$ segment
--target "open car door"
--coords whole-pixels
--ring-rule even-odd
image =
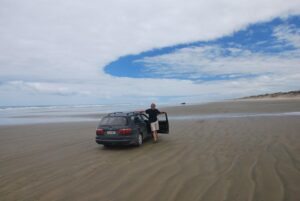
[[[169,125],[167,113],[163,113],[159,115],[158,114],[159,128],[158,133],[165,134],[169,134]]]

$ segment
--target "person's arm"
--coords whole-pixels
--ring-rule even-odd
[[[162,112],[158,110],[157,109],[159,115],[160,114],[165,114],[167,112],[162,111]]]

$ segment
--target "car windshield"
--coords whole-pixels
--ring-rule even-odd
[[[127,119],[124,117],[105,117],[100,121],[100,125],[105,126],[105,125],[110,126],[120,125],[124,126],[122,125],[127,125]]]

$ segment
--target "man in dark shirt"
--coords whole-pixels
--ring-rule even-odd
[[[145,112],[149,115],[149,121],[150,125],[154,140],[155,144],[158,140],[158,136],[157,132],[159,129],[159,125],[157,117],[157,115],[164,113],[165,112],[160,112],[157,108],[156,110],[156,106],[153,102],[151,105],[151,108],[146,110]]]

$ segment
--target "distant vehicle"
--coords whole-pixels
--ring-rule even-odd
[[[148,116],[142,112],[130,112],[126,113],[122,112],[114,112],[116,113],[111,113],[103,117],[100,122],[96,130],[96,142],[103,145],[108,147],[114,145],[132,145],[141,146],[145,140],[152,137],[151,129],[150,128],[150,124],[148,120]],[[162,114],[158,115],[159,123],[159,129],[158,133],[167,134],[169,133],[169,126],[167,112]]]

